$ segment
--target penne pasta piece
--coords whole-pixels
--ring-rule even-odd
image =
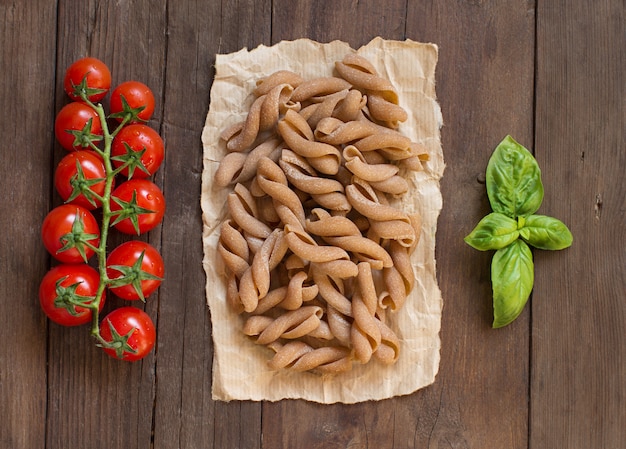
[[[368,182],[383,182],[395,176],[399,170],[397,166],[386,163],[376,164],[367,163],[363,155],[356,146],[349,145],[344,148],[343,153],[346,168],[352,172],[356,176]]]
[[[225,220],[221,226],[220,231],[220,238],[218,244],[218,252],[222,258],[227,268],[238,278],[242,276],[244,271],[248,269],[249,265],[249,260],[250,254],[247,242],[242,234],[240,229],[236,229],[233,225],[232,220]]]
[[[233,221],[245,232],[255,237],[266,238],[272,231],[268,226],[257,218],[258,214],[255,202],[249,192],[242,184],[238,184],[235,188],[233,193],[230,193],[227,198],[228,209]]]
[[[319,77],[301,83],[295,88],[291,98],[292,101],[297,102],[303,102],[312,98],[332,94],[350,88],[351,86],[349,82],[343,79],[335,77]]]
[[[318,171],[327,175],[332,175],[337,173],[341,160],[341,154],[338,149],[331,145],[321,142],[315,141],[313,132],[304,118],[292,111],[287,111],[284,117],[278,123],[278,132],[289,148],[296,153],[308,159],[309,163]]]
[[[255,96],[259,97],[267,93],[278,85],[287,84],[295,88],[301,84],[304,80],[300,75],[294,72],[285,70],[279,70],[268,76],[261,79],[256,82],[256,86],[253,92]]]

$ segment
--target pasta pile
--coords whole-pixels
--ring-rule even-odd
[[[380,76],[366,59],[356,54],[350,54],[335,63],[336,76],[306,80],[292,71],[278,71],[258,81],[253,93],[255,98],[244,120],[224,130],[221,135],[227,151],[215,175],[214,183],[220,187],[233,186],[227,200],[229,217],[222,223],[218,251],[227,269],[227,301],[236,312],[244,316],[243,332],[258,344],[268,346],[274,353],[268,363],[271,368],[334,374],[350,370],[354,363],[367,363],[374,359],[392,365],[399,356],[399,339],[388,323],[388,314],[401,308],[413,287],[414,277],[410,256],[419,241],[421,224],[419,214],[408,214],[393,205],[391,199],[408,192],[409,186],[403,172],[422,169],[422,164],[428,157],[425,149],[399,132],[398,125],[407,119],[407,113],[398,103],[398,94],[389,81]]]

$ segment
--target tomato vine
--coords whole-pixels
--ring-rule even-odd
[[[144,300],[160,285],[164,271],[162,258],[152,246],[140,240],[133,240],[123,243],[109,253],[108,242],[109,232],[113,226],[125,221],[133,224],[125,229],[140,236],[162,222],[165,200],[159,188],[149,180],[142,180],[142,185],[147,183],[161,201],[151,209],[139,206],[137,202],[139,188],[132,178],[135,171],[144,179],[154,174],[163,159],[163,144],[160,140],[155,147],[144,144],[161,138],[156,132],[143,125],[152,140],[142,139],[139,133],[129,133],[119,145],[130,148],[125,155],[112,156],[112,147],[119,133],[129,125],[147,121],[154,111],[154,97],[147,85],[135,81],[122,83],[114,90],[111,109],[108,116],[100,100],[109,92],[111,79],[109,68],[96,58],[82,58],[68,68],[64,81],[64,90],[73,101],[63,108],[55,121],[55,136],[64,149],[70,152],[88,152],[100,158],[104,171],[102,178],[84,163],[94,164],[93,156],[68,158],[75,162],[75,168],[62,160],[55,174],[55,186],[66,203],[53,209],[46,218],[42,227],[42,238],[48,251],[61,264],[48,272],[40,287],[39,297],[42,308],[51,320],[63,325],[80,325],[90,321],[90,333],[97,345],[112,357],[131,361],[140,359],[150,352],[155,342],[155,327],[148,315],[138,307],[122,307],[114,310],[102,320],[100,315],[107,291],[127,300]],[[98,282],[94,293],[94,276],[85,278],[92,254],[96,259]],[[93,225],[91,213],[81,206],[81,202],[90,209],[101,208],[101,223]],[[114,187],[117,179],[122,179],[120,186],[132,200],[116,197]],[[159,161],[146,168],[142,157],[147,151],[146,160]],[[150,215],[149,226],[144,225],[145,219]],[[108,260],[114,252],[116,256],[115,261]],[[119,294],[130,289],[132,294]]]

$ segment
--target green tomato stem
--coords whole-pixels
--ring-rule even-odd
[[[99,346],[106,347],[110,347],[110,343],[104,340],[101,335],[99,327],[100,319],[100,306],[106,287],[110,281],[107,274],[106,265],[106,254],[108,233],[110,226],[110,222],[112,215],[110,205],[110,201],[114,178],[116,173],[112,167],[111,158],[111,146],[114,136],[109,130],[104,109],[100,103],[96,105],[85,98],[82,98],[95,110],[99,117],[103,131],[103,135],[104,149],[99,151],[103,159],[105,170],[105,186],[104,191],[101,197],[102,211],[102,217],[100,243],[98,247],[95,251],[98,261],[98,268],[100,279],[95,299],[91,304],[92,318],[91,334],[98,342]],[[124,125],[120,123],[120,128]],[[119,127],[115,132],[119,131]]]

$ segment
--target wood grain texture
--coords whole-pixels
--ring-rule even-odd
[[[532,308],[531,448],[557,447],[584,448],[598,447],[623,447],[626,436],[626,347],[624,343],[626,316],[626,182],[624,176],[626,161],[626,103],[624,40],[625,20],[624,3],[619,1],[579,2],[541,2],[538,12],[536,155],[543,172],[545,196],[540,212],[559,218],[568,224],[574,236],[572,247],[560,253],[536,252],[536,281]]]
[[[47,269],[48,257],[40,241],[40,223],[44,218],[51,201],[50,189],[51,185],[50,169],[52,161],[55,48],[54,39],[45,39],[55,33],[55,22],[41,23],[40,14],[54,15],[54,5],[45,1],[35,1],[29,4],[0,2],[0,96],[5,114],[0,123],[1,156],[0,171],[0,230],[0,350],[0,447],[43,447],[45,443],[47,407],[47,322],[38,305],[38,286]]]
[[[621,0],[516,1],[512,0],[375,1],[233,0],[138,0],[131,2],[48,0],[0,1],[0,100],[5,108],[0,131],[0,359],[0,447],[61,449],[124,448],[360,449],[453,448],[471,449],[618,448],[626,441],[626,345],[623,338],[626,321],[626,182],[625,101],[624,10]],[[444,301],[440,371],[434,384],[414,394],[373,403],[324,405],[292,400],[271,403],[243,401],[215,402],[211,399],[212,340],[202,265],[200,191],[202,164],[201,132],[209,105],[215,55],[306,36],[323,42],[340,39],[357,48],[376,36],[438,43],[437,92],[445,121],[441,136],[447,167],[441,184],[444,202],[437,233],[437,273]],[[66,100],[59,81],[70,62],[89,53],[109,63],[115,83],[134,78],[149,84],[157,98],[157,109],[149,125],[160,132],[166,143],[167,158],[154,181],[163,188],[168,208],[163,224],[145,237],[161,251],[166,263],[166,281],[144,307],[158,325],[157,349],[140,364],[118,363],[95,349],[86,329],[66,329],[47,322],[37,304],[38,282],[52,263],[39,241],[40,223],[59,198],[51,189],[54,166],[65,152],[53,141],[53,118]],[[542,169],[546,195],[540,212],[562,219],[573,230],[574,246],[562,252],[535,251],[536,280],[531,302],[518,320],[504,329],[493,330],[489,267],[491,254],[474,251],[461,240],[488,210],[483,173],[492,150],[507,133],[534,152]],[[111,296],[106,311],[124,303]],[[114,235],[112,245],[128,238]]]

